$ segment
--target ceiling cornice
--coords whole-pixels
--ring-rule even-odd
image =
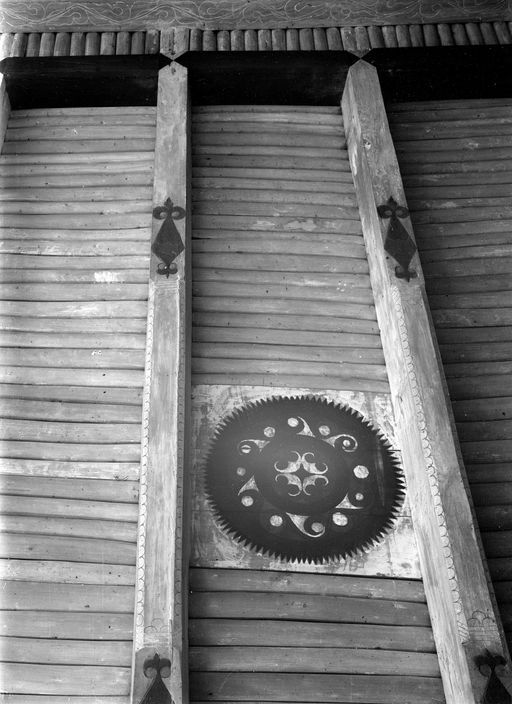
[[[512,20],[512,0],[111,0],[0,0],[0,32],[86,31],[128,31],[182,27],[218,30],[226,29],[334,27],[356,25],[384,25],[495,21]]]

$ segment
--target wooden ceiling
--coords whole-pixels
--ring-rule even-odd
[[[288,0],[124,0],[12,0],[3,0],[0,4],[0,31],[10,32],[94,30],[129,31],[175,27],[179,26],[212,30],[325,27],[439,23],[493,21],[512,20],[512,7],[509,0],[471,0],[473,2],[428,0],[408,0],[400,2],[386,2],[382,0],[309,0],[305,3]]]

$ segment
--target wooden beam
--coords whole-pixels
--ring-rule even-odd
[[[129,31],[149,29],[167,29],[171,26],[198,27],[209,30],[230,29],[272,29],[292,27],[334,27],[338,26],[412,24],[435,22],[501,21],[512,19],[511,7],[503,0],[488,0],[484,3],[439,3],[434,0],[410,0],[406,3],[384,3],[379,0],[368,0],[359,6],[351,0],[311,0],[307,3],[291,3],[286,0],[233,0],[228,3],[220,3],[216,0],[136,0],[124,3],[100,0],[3,0],[0,13],[0,31],[8,32],[97,30],[108,31]]]
[[[186,543],[186,520],[183,515],[184,493],[184,468],[186,460],[186,420],[188,416],[189,382],[188,349],[189,345],[188,314],[190,200],[189,195],[189,102],[186,68],[174,63],[161,70],[159,74],[154,182],[153,241],[150,269],[148,325],[145,392],[143,406],[143,425],[137,595],[134,645],[135,651],[132,702],[138,704],[152,680],[144,675],[144,664],[156,654],[171,662],[170,676],[162,669],[162,676],[175,704],[180,704],[187,696],[187,638],[186,634],[188,553]],[[165,255],[173,248],[176,256],[173,262]],[[166,264],[170,265],[162,275]]]
[[[3,75],[0,78],[0,151],[1,153],[11,109],[9,96],[7,92],[5,79]]]
[[[392,197],[401,206],[405,206],[405,196],[376,70],[366,62],[360,61],[350,69],[342,101],[342,106],[351,166],[358,196],[377,314],[388,371],[398,439],[401,449],[424,583],[445,691],[447,704],[480,704],[488,679],[481,675],[474,661],[487,650],[509,659],[493,596],[490,592],[465,476],[434,332],[431,320],[418,255],[414,255],[411,263],[416,276],[409,281],[396,275],[397,263],[383,248],[390,219],[380,218],[377,209]],[[408,232],[413,233],[409,217],[402,220]]]

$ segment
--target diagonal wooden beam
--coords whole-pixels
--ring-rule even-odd
[[[132,699],[133,704],[139,704],[151,685],[163,693],[167,689],[175,704],[181,704],[187,697],[187,583],[188,565],[186,517],[183,510],[186,499],[184,472],[187,444],[186,439],[189,396],[189,310],[190,256],[189,124],[190,118],[187,78],[187,68],[173,63],[159,71],[154,177],[152,254],[150,268],[147,338],[146,377],[143,406],[143,425],[139,529]]]
[[[510,662],[493,594],[490,590],[461,457],[445,381],[427,301],[421,267],[412,237],[412,227],[407,211],[404,190],[387,119],[376,69],[363,60],[350,67],[342,104],[349,156],[357,193],[377,313],[387,365],[398,437],[401,449],[424,583],[445,691],[447,704],[481,704],[489,678],[480,672],[476,659],[487,651]]]

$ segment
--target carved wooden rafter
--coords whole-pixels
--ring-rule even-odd
[[[107,31],[155,29],[164,29],[174,26],[196,27],[202,29],[232,29],[305,27],[328,27],[344,25],[369,25],[412,24],[437,22],[494,21],[512,19],[512,11],[507,0],[475,0],[470,3],[440,3],[435,0],[410,0],[400,3],[384,3],[379,0],[367,0],[363,3],[350,0],[312,0],[302,3],[285,0],[151,0],[109,0],[4,0],[0,5],[0,31],[63,31],[100,29]]]

